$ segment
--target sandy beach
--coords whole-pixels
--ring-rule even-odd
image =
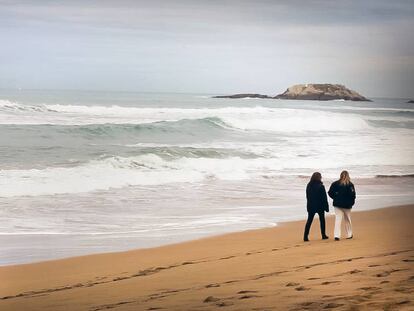
[[[333,216],[328,217],[327,224],[331,239],[326,241],[320,240],[318,219],[313,225],[309,243],[301,242],[304,221],[284,223],[276,227],[230,234],[151,249],[85,256],[32,264],[0,267],[0,310],[9,310],[151,310],[248,310],[414,310],[414,231],[412,225],[414,205],[362,212],[354,212],[353,217],[355,237],[351,240],[344,239],[338,242],[332,241]]]

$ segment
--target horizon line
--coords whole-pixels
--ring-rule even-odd
[[[171,91],[145,91],[131,90],[109,89],[86,89],[64,88],[66,89],[59,88],[53,89],[55,88],[8,88],[0,87],[0,91],[4,90],[7,91],[65,91],[96,92],[119,93],[137,93],[160,94],[185,94],[192,95],[190,94],[199,95],[227,95],[251,93],[266,95],[268,94],[257,93],[252,91],[238,92],[231,92],[225,93],[217,92],[219,93],[209,92],[193,92]],[[406,99],[410,100],[414,98],[414,96],[410,97],[393,97],[377,96],[373,96],[365,95],[369,98],[382,99],[397,99],[406,100]]]

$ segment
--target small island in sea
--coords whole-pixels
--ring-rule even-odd
[[[346,88],[344,85],[336,84],[300,84],[289,87],[284,93],[274,96],[274,97],[266,95],[258,94],[241,94],[227,95],[213,96],[213,98],[228,98],[232,99],[249,98],[276,99],[285,99],[308,100],[318,100],[322,101],[333,100],[367,101],[371,101],[371,100],[350,89]]]
[[[347,88],[343,85],[337,84],[298,84],[290,87],[283,93],[276,96],[275,99],[288,99],[311,100],[341,100],[339,99],[354,101],[372,101],[354,91]]]
[[[406,102],[408,103],[414,103],[414,100],[411,99]]]

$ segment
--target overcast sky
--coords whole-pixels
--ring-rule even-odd
[[[256,92],[275,94],[284,91],[289,85],[299,83],[341,83],[367,96],[414,97],[414,1],[392,1],[386,0],[364,1],[335,1],[331,0],[305,1],[195,1],[121,1],[117,0],[73,1],[8,1],[0,0],[0,88],[75,89],[213,93]]]

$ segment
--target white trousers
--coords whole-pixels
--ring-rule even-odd
[[[341,236],[341,228],[342,220],[344,217],[345,227],[346,233],[348,238],[352,237],[353,233],[352,232],[351,213],[351,209],[350,209],[335,207],[335,220],[334,237],[336,238],[340,238]]]

